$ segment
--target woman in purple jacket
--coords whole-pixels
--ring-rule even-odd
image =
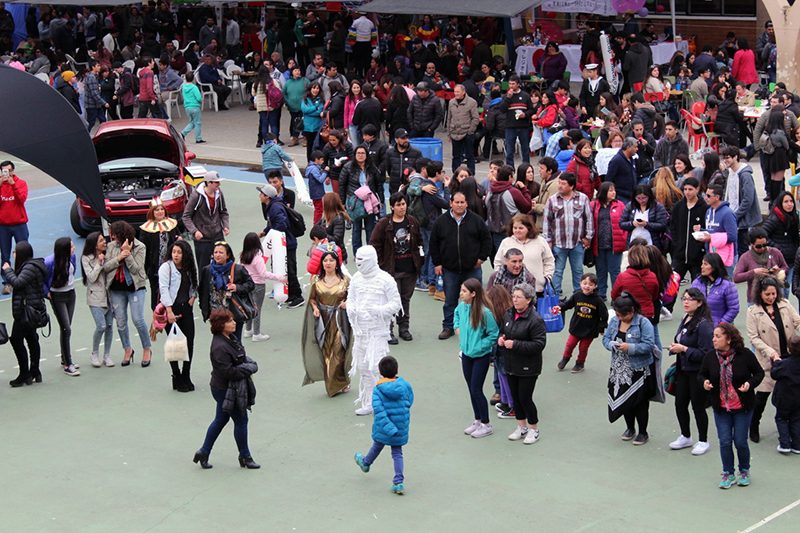
[[[552,87],[554,83],[562,80],[567,67],[567,58],[561,53],[557,43],[550,41],[545,48],[545,54],[540,65],[540,76],[546,80],[548,87]]]
[[[715,327],[721,323],[732,323],[738,314],[740,308],[737,288],[733,282],[728,279],[727,271],[720,255],[716,253],[709,253],[704,256],[701,265],[700,276],[693,281],[692,287],[700,290],[705,297],[712,316],[712,322]]]

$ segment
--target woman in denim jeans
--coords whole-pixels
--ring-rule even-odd
[[[120,366],[129,366],[135,354],[130,341],[128,326],[128,306],[130,306],[133,322],[141,341],[143,350],[141,366],[146,367],[150,365],[152,351],[148,327],[144,317],[147,278],[145,270],[145,258],[146,252],[144,244],[135,238],[135,229],[125,221],[114,221],[110,227],[110,238],[103,270],[107,274],[106,284],[110,297],[120,339],[124,349],[124,356]]]
[[[93,367],[113,367],[114,363],[110,354],[113,341],[113,310],[108,300],[108,294],[106,280],[107,276],[103,269],[107,247],[106,239],[98,232],[94,232],[87,236],[84,246],[81,260],[83,281],[86,288],[87,303],[96,326],[93,336],[92,350],[90,358]],[[104,339],[104,349],[102,363],[99,355],[100,343]]]
[[[65,374],[75,377],[80,375],[77,365],[73,364],[71,353],[71,325],[74,313],[76,298],[74,287],[74,277],[76,270],[76,261],[74,245],[69,237],[63,237],[56,240],[54,244],[54,253],[44,259],[48,274],[44,284],[44,295],[50,300],[52,309],[60,330],[61,363]]]
[[[709,392],[717,430],[723,469],[722,478],[719,485],[720,489],[729,489],[735,482],[740,486],[750,485],[750,453],[748,441],[748,433],[755,401],[755,389],[761,383],[765,374],[755,355],[745,347],[742,337],[736,327],[729,323],[720,323],[714,330],[712,341],[714,349],[705,355],[699,374],[699,379],[703,380],[703,388]],[[735,444],[739,461],[740,476],[737,482],[734,472],[733,444]]]

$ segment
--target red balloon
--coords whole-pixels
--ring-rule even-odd
[[[665,6],[660,4],[659,3],[656,7],[656,12],[659,13],[663,13],[665,10]]]

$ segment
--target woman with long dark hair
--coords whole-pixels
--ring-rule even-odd
[[[311,154],[315,147],[315,142],[323,123],[323,118],[324,104],[321,86],[317,81],[309,83],[307,88],[305,98],[302,100],[300,109],[303,117],[303,136],[306,141],[306,154],[308,163],[312,162]]]
[[[61,237],[55,241],[53,254],[45,258],[45,264],[48,274],[44,287],[45,295],[50,301],[60,332],[61,363],[65,374],[72,376],[80,376],[79,366],[74,365],[71,353],[71,325],[74,314],[76,299],[74,284],[76,269],[76,258],[74,245],[70,237]]]
[[[267,69],[262,65],[258,71],[257,77],[252,89],[251,93],[254,99],[254,103],[259,116],[257,148],[261,147],[266,138],[267,133],[273,133],[278,139],[280,127],[280,107],[277,107],[275,102],[270,101],[269,92],[270,87],[274,86],[280,88]]]
[[[145,246],[135,236],[135,229],[125,221],[114,221],[110,227],[110,240],[103,269],[107,276],[106,281],[121,343],[125,351],[121,366],[129,366],[134,356],[134,351],[131,345],[128,326],[128,307],[130,306],[133,322],[142,344],[143,351],[141,367],[149,367],[151,359],[151,340],[144,316],[144,309],[146,293]]]
[[[657,347],[655,342],[654,327],[648,319],[641,314],[641,309],[636,299],[630,293],[622,292],[612,303],[615,314],[611,319],[603,337],[603,346],[611,352],[611,364],[608,382],[608,416],[611,423],[624,416],[626,429],[621,436],[622,441],[633,441],[633,445],[644,445],[648,440],[649,402],[657,387],[654,360],[654,351]]]
[[[598,294],[605,300],[609,284],[613,287],[620,272],[622,259],[622,254],[627,250],[627,233],[619,226],[626,205],[616,198],[616,190],[613,182],[603,182],[598,190],[597,198],[590,203],[590,208],[593,214],[595,232],[592,242],[592,249],[594,254],[598,279]]]
[[[173,243],[181,236],[176,219],[168,216],[165,208],[160,198],[154,198],[151,202],[146,217],[146,221],[140,227],[139,238],[145,246],[145,270],[150,286],[151,296],[150,300],[151,310],[154,310],[158,302],[159,269],[162,264],[169,259]]]
[[[479,185],[474,177],[468,177],[459,182],[455,180],[451,180],[451,186],[454,181],[458,183],[457,189],[454,192],[451,188],[451,196],[457,192],[464,194],[469,210],[472,211],[483,219],[486,220],[486,210],[482,192]]]
[[[698,373],[704,357],[712,347],[713,326],[707,302],[700,289],[688,288],[681,299],[685,315],[678,327],[673,341],[669,347],[669,354],[676,356],[675,409],[681,433],[677,439],[669,444],[670,449],[679,450],[693,446],[692,455],[702,455],[708,451],[708,417],[706,411],[706,394],[698,378]],[[696,444],[692,441],[691,436],[689,408],[690,403],[695,417],[698,433],[698,439]]]
[[[43,286],[48,274],[42,258],[33,258],[32,246],[26,241],[21,241],[16,244],[14,252],[14,268],[12,269],[9,263],[3,263],[2,268],[4,277],[13,289],[12,302],[12,315],[14,320],[10,337],[10,343],[14,351],[19,367],[19,375],[8,383],[13,387],[18,387],[42,382],[42,375],[39,368],[40,352],[39,337],[33,324],[28,321],[28,307],[41,313],[47,313],[44,299]]]
[[[380,188],[384,183],[379,181],[379,171],[370,159],[366,146],[358,146],[354,151],[354,160],[345,165],[339,177],[340,185],[339,195],[344,201],[352,216],[353,211],[350,206],[356,204],[359,200],[355,192],[365,184],[380,199]],[[366,212],[362,218],[352,218],[352,248],[354,255],[362,244],[362,228],[365,234],[364,242],[368,243],[377,221],[377,214]]]
[[[623,213],[620,223],[620,227],[629,233],[628,238],[628,243],[637,238],[642,238],[649,244],[653,244],[663,251],[665,247],[663,237],[668,228],[668,214],[664,206],[656,201],[652,188],[648,185],[641,184],[634,189],[634,197]]]
[[[534,169],[532,165],[528,163],[522,163],[517,167],[516,174],[516,178],[514,186],[523,189],[527,189],[532,199],[538,196],[540,192],[540,184],[536,181]],[[463,166],[456,168],[456,172]]]
[[[330,129],[328,141],[322,150],[325,161],[325,168],[331,181],[332,188],[334,193],[338,193],[339,189],[339,178],[342,170],[345,164],[353,159],[353,146],[350,142],[346,140],[344,131],[337,129]]]
[[[701,265],[700,275],[692,282],[692,288],[698,288],[706,298],[712,317],[712,321],[715,326],[722,322],[733,323],[739,311],[739,301],[738,292],[735,285],[729,278],[727,270],[720,255],[716,253],[709,253],[704,256]]]
[[[762,226],[768,236],[768,245],[779,249],[790,268],[786,274],[786,282],[787,286],[784,290],[784,297],[789,298],[789,289],[792,285],[795,270],[794,265],[800,243],[800,221],[796,204],[793,194],[788,191],[782,191],[774,198],[772,208],[767,219]]]
[[[672,167],[673,174],[675,179],[675,186],[680,190],[682,190],[682,186],[683,180],[687,177],[693,176],[693,166],[688,155],[689,154],[678,154],[676,157]]]
[[[161,265],[158,271],[160,301],[166,308],[168,324],[176,324],[186,337],[188,349],[189,361],[184,361],[181,369],[177,362],[170,362],[172,373],[172,388],[180,392],[188,392],[196,390],[190,378],[190,371],[193,354],[195,332],[193,306],[197,296],[198,281],[195,261],[190,245],[184,240],[174,242],[170,249],[170,258]]]
[[[753,353],[745,347],[741,334],[732,323],[721,323],[715,327],[712,340],[713,349],[705,355],[699,373],[699,379],[703,380],[703,387],[710,395],[719,441],[723,472],[719,487],[728,490],[735,482],[740,486],[750,485],[750,452],[747,438],[755,401],[754,391],[764,378],[764,371]],[[739,463],[740,476],[737,482],[734,470],[733,446],[735,442]]]
[[[334,192],[327,192],[323,197],[323,216],[317,224],[323,226],[326,232],[328,240],[335,243],[340,249],[343,255],[343,262],[347,264],[347,254],[344,241],[346,226],[350,219],[343,204],[339,195]]]
[[[107,243],[101,232],[93,232],[87,236],[81,256],[82,274],[83,281],[86,288],[87,303],[95,324],[95,329],[93,336],[92,351],[90,355],[92,366],[97,367],[103,366],[110,367],[115,366],[110,354],[113,341],[113,310],[109,302],[106,279],[107,275],[103,269],[107,248]],[[104,340],[104,351],[101,363],[99,352],[101,340]]]
[[[352,124],[352,120],[356,106],[364,97],[362,93],[362,84],[360,80],[352,80],[347,94],[344,100],[344,127],[348,133],[348,137],[353,145],[360,145],[360,136],[358,131],[358,127]]]
[[[766,126],[758,141],[761,148],[762,157],[767,157],[767,163],[762,167],[769,171],[768,190],[768,195],[771,200],[775,199],[785,188],[785,172],[789,167],[789,141],[792,132],[787,128],[784,115],[784,107],[781,103],[770,108]]]
[[[254,291],[255,287],[251,277],[243,266],[235,263],[235,256],[229,244],[223,240],[214,244],[212,259],[209,265],[204,266],[201,271],[198,286],[199,303],[204,321],[208,321],[213,310],[220,309],[227,309],[232,308],[231,297],[234,293],[242,299],[250,299],[250,294]],[[244,320],[240,317],[236,322],[235,334],[238,339],[242,339]]]
[[[386,129],[391,139],[394,140],[394,134],[396,130],[402,128],[407,130],[409,126],[407,111],[410,104],[408,94],[405,89],[401,84],[397,84],[390,90],[386,114]]]
[[[327,125],[332,129],[340,129],[346,132],[345,125],[345,99],[344,88],[339,81],[333,80],[327,86],[330,93],[330,98],[326,104]]]
[[[252,293],[252,300],[257,314],[250,320],[246,321],[243,333],[243,338],[252,338],[253,342],[262,342],[270,339],[269,335],[261,331],[262,306],[267,292],[267,280],[287,282],[287,276],[278,276],[267,269],[261,242],[257,233],[250,232],[245,235],[240,256],[240,263],[247,271],[253,281],[255,288]]]

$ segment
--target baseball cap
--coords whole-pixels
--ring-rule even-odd
[[[395,139],[400,138],[406,138],[408,137],[408,133],[406,129],[402,128],[399,128],[395,131],[394,135]]]
[[[218,182],[222,181],[217,171],[207,171],[203,179],[206,182]]]
[[[273,185],[267,184],[261,186],[255,187],[259,192],[270,198],[274,198],[279,194]]]

